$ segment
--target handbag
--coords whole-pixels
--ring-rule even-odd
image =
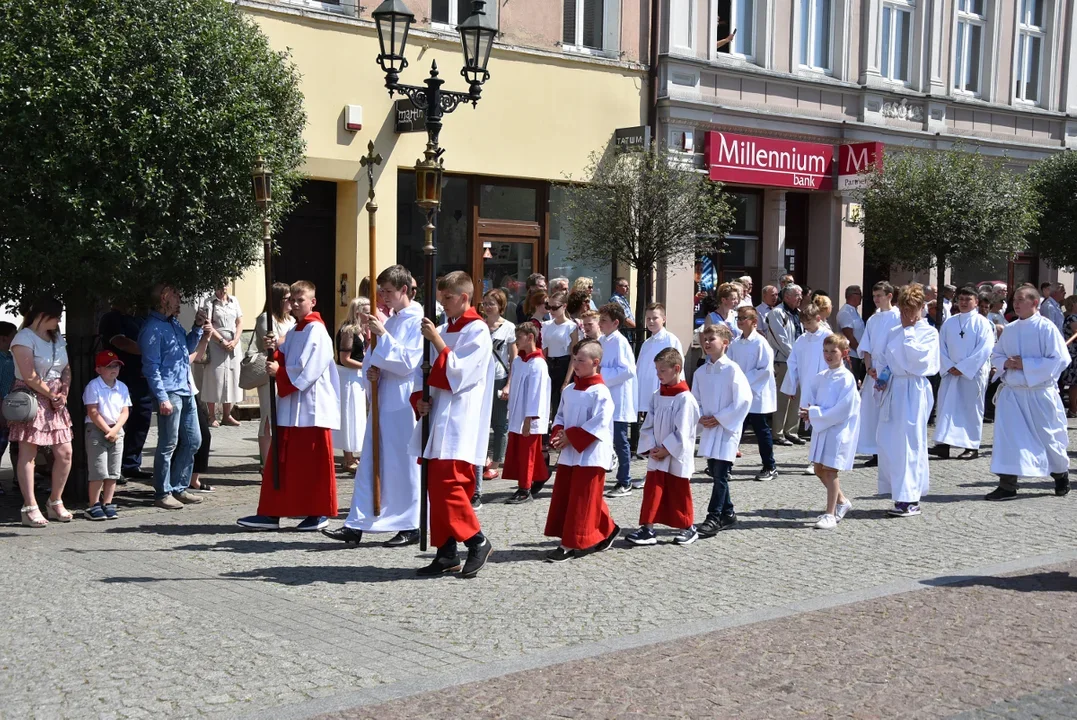
[[[268,384],[269,377],[266,368],[266,355],[255,348],[252,352],[252,347],[256,333],[252,333],[247,349],[241,362],[239,384],[240,388],[246,390],[253,390]]]
[[[8,423],[26,423],[31,422],[36,418],[38,411],[38,402],[36,393],[26,388],[21,387],[12,390],[4,397],[2,405],[2,416]]]

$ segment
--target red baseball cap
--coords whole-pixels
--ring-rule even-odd
[[[118,363],[122,366],[124,364],[114,352],[109,350],[104,350],[97,353],[95,357],[95,367],[104,367],[114,363]]]

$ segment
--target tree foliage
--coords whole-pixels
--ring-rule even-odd
[[[593,153],[586,173],[590,178],[589,183],[566,186],[566,212],[572,235],[569,251],[573,259],[592,262],[596,260],[625,262],[640,272],[648,272],[661,263],[673,265],[694,261],[698,253],[719,252],[722,248],[722,238],[732,225],[734,209],[720,185],[684,167],[681,159],[662,147],[653,146],[650,150],[640,153]]]
[[[910,151],[886,156],[884,167],[871,175],[866,189],[861,192],[862,213],[859,222],[865,249],[870,258],[916,271],[937,267],[942,275],[947,268],[966,263],[980,265],[985,262],[1006,260],[1027,247],[1027,239],[1035,226],[1037,214],[1035,199],[1027,179],[1005,168],[1002,162],[959,148],[946,151]]]
[[[285,53],[273,51],[254,23],[226,0],[56,0],[45,4],[32,0],[5,0],[0,10],[0,182],[0,298],[17,300],[50,290],[70,300],[89,301],[122,292],[136,298],[154,281],[167,280],[187,291],[201,291],[240,273],[261,258],[260,215],[252,199],[250,172],[255,156],[263,153],[275,172],[275,223],[289,208],[304,150],[302,134],[305,122],[297,71]]]
[[[1040,214],[1038,225],[1032,237],[1033,248],[1043,260],[1053,266],[1066,269],[1077,269],[1077,152],[1068,151],[1053,155],[1030,169],[1030,179],[1039,204]]]

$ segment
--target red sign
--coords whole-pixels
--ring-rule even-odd
[[[705,156],[709,167],[710,180],[741,184],[749,184],[812,190],[833,190],[834,147],[830,145],[742,135],[723,132],[707,132]]]
[[[843,145],[839,149],[839,190],[853,189],[864,186],[867,178],[861,176],[882,165],[884,149],[884,144],[877,142],[869,142]]]

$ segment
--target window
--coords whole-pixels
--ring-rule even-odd
[[[831,68],[832,0],[800,0],[800,66],[828,72]]]
[[[602,50],[604,46],[605,22],[605,0],[564,0],[563,39],[564,45]]]
[[[1043,0],[1020,0],[1020,7],[1018,19],[1018,38],[1016,59],[1017,67],[1015,75],[1015,96],[1017,100],[1032,103],[1039,103],[1040,97],[1042,54],[1045,37]]]
[[[472,11],[472,0],[433,0],[432,5],[431,20],[433,24],[446,26],[454,30],[461,23],[469,17]],[[486,15],[496,23],[497,17],[498,1],[492,0],[487,2],[484,8]]]
[[[900,0],[893,0],[884,3],[882,10],[881,56],[880,72],[883,77],[894,82],[909,83],[911,78],[911,53],[913,6],[911,2]]]
[[[954,90],[978,95],[981,91],[982,44],[986,21],[984,4],[986,0],[957,0],[957,25],[955,43]]]
[[[718,52],[750,59],[754,57],[754,42],[755,0],[718,0]]]

